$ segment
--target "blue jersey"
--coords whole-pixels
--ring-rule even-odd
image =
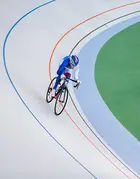
[[[66,69],[72,69],[70,65],[70,63],[71,57],[69,56],[67,56],[63,58],[63,61],[59,67],[58,71],[57,72],[58,75],[60,75],[64,74]]]
[[[67,56],[62,59],[63,60],[59,67],[57,71],[57,76],[58,74],[54,88],[56,90],[57,87],[60,81],[61,77],[61,75],[62,75],[66,76],[70,78],[72,73],[73,68],[70,66],[70,64],[71,56]],[[79,69],[79,65],[78,65],[74,68],[75,74],[75,80],[78,80]]]

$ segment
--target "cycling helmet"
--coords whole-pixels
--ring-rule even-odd
[[[76,55],[72,55],[71,58],[71,63],[73,66],[77,66],[79,63],[79,59]]]

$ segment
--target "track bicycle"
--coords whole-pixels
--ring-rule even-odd
[[[54,112],[56,116],[57,114],[57,116],[61,114],[65,108],[66,104],[67,104],[69,91],[67,85],[69,82],[69,80],[76,83],[78,82],[77,81],[69,78],[65,78],[62,83],[62,85],[60,80],[60,84],[59,82],[58,87],[55,94],[55,97],[52,97],[51,92],[54,86],[56,81],[56,77],[54,77],[50,83],[47,91],[46,98],[46,102],[49,103],[54,99],[55,99]],[[74,87],[76,87],[74,88],[78,87],[78,84],[76,84]]]

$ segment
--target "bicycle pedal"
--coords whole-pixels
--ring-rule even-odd
[[[57,99],[58,95],[59,94],[54,94],[56,95],[52,97],[55,99]]]

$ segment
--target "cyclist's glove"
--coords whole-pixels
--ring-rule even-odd
[[[81,82],[82,81],[76,80],[76,84],[77,83],[74,87],[74,88],[78,88],[80,86]]]

